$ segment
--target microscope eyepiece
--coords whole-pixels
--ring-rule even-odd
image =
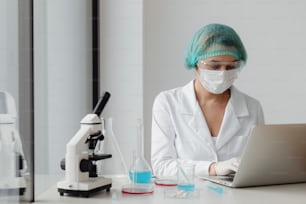
[[[93,113],[99,116],[101,115],[99,114],[101,114],[103,110],[111,95],[109,92],[105,92],[103,96],[103,97],[100,98],[93,111]]]

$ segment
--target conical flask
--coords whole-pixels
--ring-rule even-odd
[[[97,145],[97,149],[94,151],[104,154],[111,154],[112,158],[107,159],[98,161],[97,164],[98,174],[99,176],[108,175],[125,175],[127,174],[127,170],[126,163],[124,160],[116,135],[114,134],[113,127],[113,121],[112,117],[107,119],[102,119],[102,124],[106,128],[102,128],[104,135],[105,136],[103,141],[102,141]]]
[[[137,119],[137,151],[133,153],[133,160],[130,168],[129,169],[129,177],[132,183],[137,184],[147,184],[151,183],[152,171],[151,167],[150,166],[144,157],[144,141],[143,128],[143,124],[141,119]]]

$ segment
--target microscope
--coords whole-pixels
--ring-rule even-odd
[[[99,100],[91,114],[87,114],[80,122],[80,128],[66,146],[66,153],[65,158],[61,162],[61,167],[65,172],[65,180],[61,181],[57,183],[58,192],[62,197],[65,193],[71,195],[85,197],[89,197],[90,194],[103,190],[110,191],[112,184],[112,179],[103,177],[97,175],[97,170],[96,161],[111,158],[112,154],[97,154],[94,152],[97,142],[103,140],[104,138],[100,116],[107,102],[110,97],[110,93],[106,92]]]
[[[0,91],[0,165],[0,195],[23,195],[25,191],[26,187],[26,183],[25,179],[23,175],[26,170],[26,163],[24,159],[24,155],[20,136],[17,127],[16,123],[17,113],[14,99],[9,93],[4,91]]]

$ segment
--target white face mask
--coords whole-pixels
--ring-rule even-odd
[[[238,69],[229,70],[223,71],[210,70],[204,69],[199,69],[200,71],[200,76],[199,80],[202,85],[208,92],[216,94],[220,94],[227,90],[227,89],[231,87],[235,80],[238,76]]]

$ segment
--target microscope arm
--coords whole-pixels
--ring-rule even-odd
[[[86,173],[80,172],[80,161],[83,159],[88,159],[88,152],[83,152],[83,148],[85,141],[89,136],[91,132],[91,127],[88,125],[81,125],[81,128],[69,142],[66,147],[67,153],[66,151],[65,162],[66,160],[65,168],[65,172],[67,181],[81,181],[84,179],[88,178],[88,174],[89,173],[85,172]]]
[[[81,124],[81,126],[77,133],[74,136],[67,144],[66,146],[67,154],[78,154],[81,152],[82,152],[85,142],[92,132],[92,128],[93,129],[90,125],[85,125]]]

